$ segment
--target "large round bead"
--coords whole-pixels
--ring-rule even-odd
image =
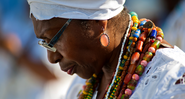
[[[126,94],[130,96],[132,94],[132,90],[131,90],[127,88],[125,91],[125,95]]]
[[[160,41],[161,43],[163,39],[161,38],[163,37],[158,36],[155,38]]]
[[[148,51],[154,53],[155,53],[155,48],[153,47],[149,47]]]
[[[135,71],[135,73],[136,73],[141,76],[144,71],[145,67],[144,69],[144,66],[140,65],[138,65]]]
[[[137,84],[137,81],[132,79],[131,80],[128,84],[127,87],[128,88],[132,90],[134,90]]]
[[[139,75],[137,74],[133,74],[132,77],[132,79],[138,81],[139,79]]]
[[[152,52],[146,52],[143,58],[145,60],[148,62],[150,61],[153,56]]]
[[[143,66],[146,67],[148,63],[146,60],[143,60],[139,63]]]
[[[135,16],[130,17],[133,19],[131,20],[138,20],[138,18],[139,17]]]

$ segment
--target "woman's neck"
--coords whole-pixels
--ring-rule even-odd
[[[105,66],[102,68],[103,74],[99,85],[97,99],[102,99],[102,98],[104,95],[106,91],[106,87],[109,86],[110,83],[112,79],[112,77],[114,73],[117,66],[120,53],[121,49],[121,43],[119,46],[115,48],[112,54],[112,57],[110,59],[109,64]]]
[[[120,53],[121,49],[121,44],[116,48],[115,48],[110,59],[109,63],[105,66],[102,68],[103,74],[106,79],[106,80],[110,81],[113,74],[114,73],[117,66]]]
[[[117,66],[120,55],[121,50],[122,46],[122,41],[123,43],[125,33],[126,33],[129,22],[129,17],[128,19],[128,23],[127,21],[124,25],[123,23],[124,28],[121,29],[116,32],[112,33],[114,36],[111,37],[114,37],[112,41],[113,41],[114,45],[113,48],[114,46],[113,50],[114,49],[111,54],[109,58],[109,60],[107,64],[102,68],[103,73],[101,81],[99,86],[98,91],[97,99],[101,99],[104,95],[104,93],[107,91],[105,90],[107,86],[111,83],[112,78]],[[121,31],[125,31],[123,32],[121,34]],[[126,46],[125,44],[124,46]]]
[[[123,23],[124,29],[123,27],[121,31],[121,29],[116,32],[112,33],[114,36],[112,37],[114,37],[112,41],[114,43],[113,45],[113,49],[112,53],[111,53],[109,58],[107,64],[102,68],[103,74],[108,81],[112,79],[111,78],[113,74],[114,73],[117,66],[120,55],[121,50],[122,46],[122,42],[124,41],[125,36],[129,22],[129,17],[128,19],[128,23],[127,21],[124,25]],[[121,33],[118,33],[122,31],[125,31]],[[126,46],[125,44],[124,47]]]

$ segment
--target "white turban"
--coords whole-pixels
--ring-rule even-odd
[[[123,4],[125,3],[125,0],[27,0],[30,6],[30,14],[32,13],[36,19],[41,20],[45,20],[50,19],[54,17],[76,19],[85,19],[102,20],[109,19],[115,16],[121,12],[123,8]]]

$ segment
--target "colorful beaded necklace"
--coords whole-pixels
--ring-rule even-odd
[[[101,99],[127,99],[131,96],[133,91],[134,91],[139,79],[148,63],[153,57],[156,51],[159,47],[161,42],[164,37],[164,36],[163,32],[161,28],[155,26],[155,25],[152,21],[145,18],[143,18],[139,20],[137,14],[134,12],[130,12],[129,17],[131,14],[131,19],[132,19],[129,23],[128,28],[126,32],[124,40],[122,44],[122,47],[117,67],[108,88],[106,90],[105,96]],[[97,86],[99,82],[98,76],[94,74],[91,78],[86,81],[86,85],[84,85],[83,90],[84,91],[81,90],[78,95],[78,99],[92,99],[93,93],[96,89]],[[125,52],[123,52],[124,46],[129,31],[130,35],[127,41],[128,43],[126,47]]]

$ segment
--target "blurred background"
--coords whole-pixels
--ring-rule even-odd
[[[55,65],[51,64],[47,61],[47,57],[46,50],[37,44],[38,40],[35,36],[31,19],[29,17],[29,7],[26,0],[0,0],[0,99],[65,99],[64,97],[72,81],[77,75],[70,76],[60,70],[58,64]],[[185,39],[183,39],[185,36],[185,0],[127,0],[125,5],[130,11],[134,11],[138,14],[139,18],[147,18],[152,20],[158,26],[162,28],[165,34],[165,39],[170,43],[179,47],[185,51]]]

